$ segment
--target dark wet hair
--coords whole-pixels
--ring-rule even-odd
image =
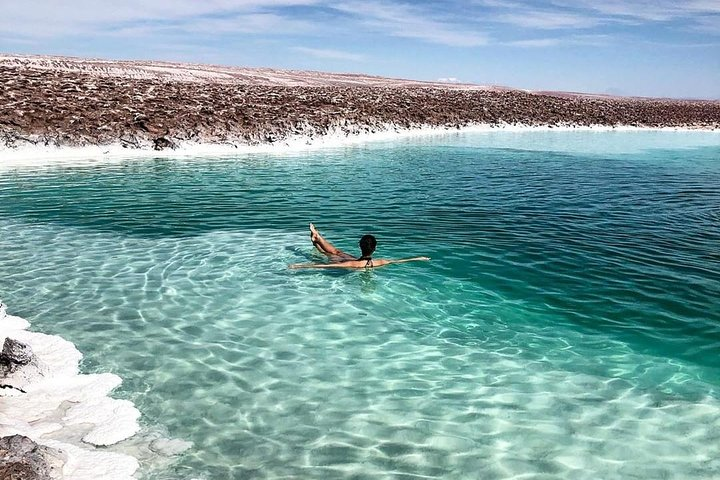
[[[373,235],[367,234],[360,239],[359,244],[362,253],[362,257],[370,257],[376,248],[377,242],[376,238]]]

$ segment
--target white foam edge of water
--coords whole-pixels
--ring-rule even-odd
[[[140,429],[138,422],[140,413],[131,402],[108,397],[109,393],[121,383],[121,378],[111,373],[93,374],[80,374],[79,363],[82,355],[72,343],[60,337],[29,331],[30,323],[19,317],[8,315],[0,319],[0,343],[8,337],[28,344],[46,370],[28,379],[23,387],[25,393],[6,389],[0,390],[0,436],[20,434],[28,437],[39,444],[60,450],[66,454],[66,462],[63,468],[63,478],[75,480],[114,479],[121,480],[132,479],[139,466],[138,460],[131,456],[95,447],[115,444],[136,434]],[[71,439],[80,428],[83,433],[82,441],[76,442]]]
[[[54,146],[28,145],[17,147],[0,146],[0,169],[10,167],[39,167],[61,163],[71,165],[92,162],[103,162],[124,161],[130,158],[145,158],[226,157],[255,153],[284,155],[328,148],[340,148],[370,142],[392,141],[408,138],[463,133],[476,133],[500,131],[522,132],[527,131],[657,131],[690,132],[720,132],[719,129],[699,127],[648,127],[562,124],[558,126],[502,123],[494,124],[477,123],[458,127],[452,127],[420,125],[409,128],[388,123],[378,127],[359,127],[358,131],[350,133],[338,128],[331,129],[328,133],[315,135],[296,135],[277,142],[256,144],[228,143],[181,142],[175,149],[154,150],[149,142],[141,148],[127,148],[119,144],[83,146]]]

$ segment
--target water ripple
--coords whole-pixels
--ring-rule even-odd
[[[121,394],[135,401],[147,419],[196,444],[171,472],[146,470],[151,478],[375,478],[387,476],[469,478],[482,471],[491,478],[517,478],[531,474],[553,478],[716,478],[720,470],[714,450],[720,429],[720,177],[717,146],[581,153],[557,145],[600,142],[603,137],[572,133],[564,137],[536,137],[526,145],[484,147],[464,137],[439,144],[370,147],[288,158],[266,157],[233,160],[139,161],[87,168],[3,171],[0,176],[0,294],[39,328],[69,337],[86,353],[85,370],[117,371],[125,380]],[[378,235],[380,257],[430,255],[434,261],[365,272],[290,272],[288,263],[314,260],[306,229],[311,219],[343,249],[357,251],[357,237],[369,231]]]

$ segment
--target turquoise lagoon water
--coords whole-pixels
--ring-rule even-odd
[[[125,379],[116,396],[133,400],[142,412],[144,429],[193,442],[193,447],[169,466],[158,467],[150,457],[143,462],[145,479],[323,478],[574,479],[720,479],[720,133],[639,132],[498,132],[439,136],[283,155],[247,155],[231,158],[133,160],[46,168],[3,168],[0,175],[0,293],[15,313],[29,319],[37,330],[63,335],[85,353],[84,371],[113,371]],[[307,223],[311,220],[340,247],[355,252],[357,238],[368,231],[378,235],[378,257],[429,255],[433,261],[358,272],[288,271],[288,263],[320,260],[308,242]]]

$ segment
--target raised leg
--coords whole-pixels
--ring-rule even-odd
[[[337,248],[328,241],[318,232],[313,223],[310,223],[309,227],[310,229],[310,237],[313,244],[318,251],[326,255],[332,259],[356,259],[353,256]]]

